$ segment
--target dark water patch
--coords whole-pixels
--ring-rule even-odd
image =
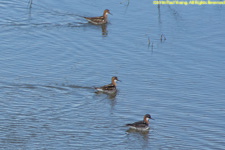
[[[76,88],[87,89],[91,90],[89,89],[94,89],[94,87],[82,86],[78,85],[74,85],[70,84],[72,85],[63,84],[61,85],[65,87]]]
[[[1,81],[2,86],[1,84],[0,88],[4,89],[5,88],[16,88],[20,89],[19,88],[23,89],[27,89],[34,90],[39,89],[43,88],[41,89],[47,89],[45,88],[50,89],[55,89],[63,91],[67,91],[69,89],[64,87],[60,86],[62,87],[59,86],[49,85],[33,84],[29,84],[25,83],[26,84],[18,83],[12,83],[6,82],[2,83]]]

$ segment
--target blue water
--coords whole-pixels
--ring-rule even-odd
[[[147,0],[121,1],[104,0],[94,1],[89,0],[83,1],[73,1],[33,0],[31,4],[26,0],[21,1],[11,0],[1,0],[0,5],[1,10],[0,17],[0,100],[0,149],[12,150],[37,149],[162,149],[225,149],[225,136],[224,132],[225,122],[225,53],[224,49],[225,31],[225,10],[223,5],[190,5],[186,6],[178,5],[162,5],[158,6]],[[125,124],[141,120],[147,112],[156,120],[150,120],[150,132],[128,132]],[[118,92],[114,95],[96,94],[93,87],[109,84],[112,76],[116,76],[123,81],[118,83]],[[113,15],[108,16],[109,23],[105,26],[90,25],[82,16],[100,16],[107,7]]]

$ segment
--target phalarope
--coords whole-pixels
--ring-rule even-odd
[[[145,130],[149,130],[149,119],[154,119],[153,120],[155,119],[151,118],[151,115],[150,114],[146,114],[144,117],[143,121],[139,121],[131,124],[127,124],[125,125],[130,127],[130,129],[140,130],[144,131]]]
[[[103,15],[104,16],[94,17],[83,17],[86,19],[91,23],[94,24],[103,24],[107,23],[107,14],[111,14],[112,15],[108,9],[105,9]]]
[[[100,92],[109,93],[113,93],[117,91],[116,86],[117,86],[116,81],[121,81],[119,80],[118,79],[116,76],[113,76],[112,79],[112,83],[107,85],[105,85],[101,87],[95,87],[96,90]]]

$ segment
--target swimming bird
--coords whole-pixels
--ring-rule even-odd
[[[113,76],[112,79],[112,83],[110,84],[99,87],[95,87],[95,89],[99,92],[109,93],[113,93],[117,91],[117,87],[116,89],[117,85],[116,82],[119,81],[121,81],[115,76]]]
[[[153,120],[155,119],[151,118],[151,115],[150,114],[146,114],[144,117],[143,121],[139,121],[131,124],[127,124],[125,125],[130,127],[130,129],[140,130],[145,131],[145,130],[149,130],[149,119],[154,119]]]
[[[94,24],[103,24],[107,23],[107,15],[110,14],[112,15],[108,9],[105,9],[103,15],[104,16],[94,17],[83,17],[86,19],[91,23]]]

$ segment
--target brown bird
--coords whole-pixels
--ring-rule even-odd
[[[94,17],[83,17],[86,19],[91,23],[94,24],[103,24],[107,23],[107,14],[111,14],[112,15],[108,9],[105,9],[103,15],[104,16]]]
[[[101,87],[95,87],[95,89],[99,92],[109,93],[113,93],[117,91],[116,86],[117,86],[116,81],[121,81],[119,80],[118,79],[115,75],[113,78],[112,76],[112,83],[107,85],[105,85]]]
[[[150,114],[146,114],[144,117],[143,121],[139,121],[131,124],[126,124],[126,126],[128,126],[132,129],[146,131],[144,130],[149,130],[149,119],[154,119],[153,120],[155,119],[151,118],[151,115]]]

